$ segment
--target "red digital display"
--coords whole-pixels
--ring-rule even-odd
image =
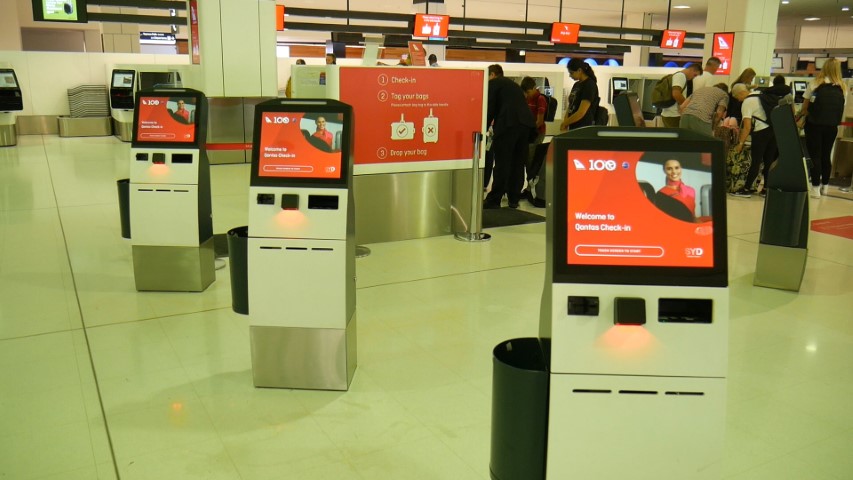
[[[712,55],[720,60],[721,63],[719,68],[716,73],[718,75],[729,75],[731,72],[731,65],[732,61],[735,37],[735,33],[715,33],[713,37]]]
[[[567,264],[572,265],[712,268],[714,260],[710,196],[712,178],[711,153],[597,151],[576,151],[568,150],[567,235]]]
[[[551,33],[551,42],[557,44],[574,44],[578,43],[578,39],[580,27],[580,24],[572,23],[553,23]]]
[[[340,179],[342,174],[342,159],[341,146],[343,131],[342,113],[328,113],[262,112],[259,148],[258,177],[300,178],[315,179]]]
[[[682,49],[683,47],[686,35],[686,31],[682,30],[664,30],[661,40],[660,47],[666,49]]]
[[[447,38],[449,27],[449,16],[444,15],[422,14],[416,14],[414,28],[413,36],[418,37],[443,38]]]
[[[138,117],[136,141],[152,143],[194,143],[196,139],[196,100],[192,97],[162,97],[147,96],[140,98],[138,105]]]

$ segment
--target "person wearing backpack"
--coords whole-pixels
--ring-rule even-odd
[[[800,113],[795,117],[799,121],[805,117],[805,127],[806,145],[812,162],[810,198],[820,198],[828,193],[828,185],[831,173],[831,152],[838,132],[837,128],[842,119],[847,93],[847,87],[841,76],[840,62],[836,59],[832,58],[825,62],[823,68],[808,86],[803,96],[804,100]]]
[[[678,128],[681,114],[679,108],[689,95],[688,88],[694,78],[702,73],[702,69],[701,65],[695,63],[684,69],[662,78],[655,87],[652,93],[652,102],[659,113],[664,126],[668,128]]]
[[[766,185],[770,165],[775,161],[778,155],[778,148],[770,120],[769,112],[778,104],[778,97],[765,93],[750,95],[749,89],[743,84],[736,84],[732,90],[732,96],[742,103],[742,114],[743,118],[738,143],[735,148],[739,154],[743,150],[747,138],[751,136],[751,161],[745,184],[741,189],[730,194],[734,196],[748,198],[755,192],[753,185],[759,173],[759,169],[763,164],[763,171]]]

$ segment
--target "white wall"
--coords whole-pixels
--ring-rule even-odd
[[[22,91],[24,110],[18,115],[66,115],[70,114],[67,98],[67,90],[83,84],[109,86],[108,74],[112,65],[127,64],[156,65],[184,65],[189,61],[185,55],[158,55],[91,53],[36,52],[0,51],[0,64],[5,64],[14,69],[18,78]]]

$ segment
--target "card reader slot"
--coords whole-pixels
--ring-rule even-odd
[[[189,190],[174,190],[174,192],[179,193],[189,193]]]
[[[327,251],[331,252],[335,250],[332,248],[313,248],[310,250],[315,251]]]
[[[138,189],[139,192],[152,192],[155,190],[151,189]]]
[[[625,395],[658,395],[657,391],[632,390],[619,390],[618,394]]]
[[[286,247],[286,250],[293,250],[302,251],[306,251],[309,249],[306,247]]]
[[[333,210],[339,209],[339,197],[336,195],[308,195],[308,209]]]
[[[713,301],[709,299],[660,298],[658,308],[658,322],[663,323],[704,324],[711,324],[713,313]]]
[[[265,250],[282,250],[282,247],[270,246],[261,246],[260,249]]]
[[[668,391],[664,393],[666,394],[664,395],[671,396],[703,396],[706,394],[703,392],[688,392],[672,391]]]
[[[193,164],[193,154],[178,154],[176,153],[171,155],[171,162],[174,164]]]
[[[156,189],[157,192],[170,192],[173,190],[167,189]]]

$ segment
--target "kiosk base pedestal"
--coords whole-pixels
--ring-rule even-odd
[[[345,329],[308,328],[265,326],[251,326],[250,331],[253,379],[255,387],[286,388],[347,391],[356,369],[356,319],[353,315]]]
[[[212,236],[198,247],[156,246],[144,246],[134,245],[132,249],[136,287],[138,291],[164,291],[197,292],[203,291],[215,280],[214,257],[214,244]]]
[[[133,122],[124,122],[117,120],[113,117],[113,129],[115,133],[115,136],[119,138],[123,142],[132,142],[132,132]]]
[[[15,124],[10,124],[8,125],[0,125],[0,147],[13,146],[17,144],[17,133]]]
[[[759,244],[756,268],[753,285],[792,291],[799,291],[805,270],[808,250],[803,248],[795,248],[764,244]]]

